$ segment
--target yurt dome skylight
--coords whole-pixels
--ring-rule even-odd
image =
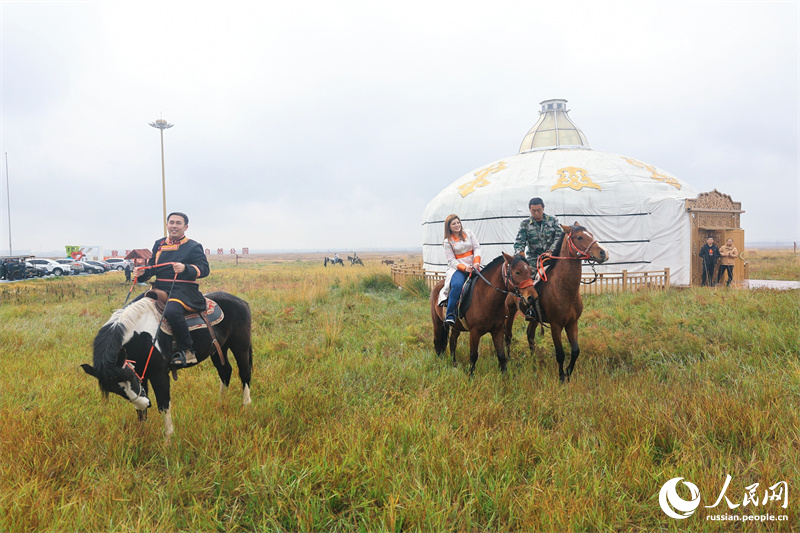
[[[566,107],[567,100],[561,99],[550,99],[539,103],[542,107],[539,120],[526,135],[522,142],[519,153],[541,150],[564,149],[590,149],[586,136],[571,120],[568,115],[569,111]]]

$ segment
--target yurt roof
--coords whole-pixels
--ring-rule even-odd
[[[624,155],[594,150],[553,149],[527,152],[500,159],[464,175],[443,189],[428,206],[428,210],[434,208],[438,211],[452,213],[480,211],[486,216],[520,215],[528,216],[528,200],[532,197],[542,197],[549,209],[580,203],[593,211],[600,209],[610,214],[636,208],[644,201],[661,198],[694,198],[698,194],[689,184],[660,168]]]
[[[538,121],[525,136],[520,146],[519,153],[536,150],[544,150],[558,148],[580,148],[589,149],[589,145],[585,135],[570,119],[568,115],[569,111],[566,106],[567,101],[563,99],[552,99],[541,102],[542,110]]]
[[[585,136],[567,115],[566,100],[557,99],[542,101],[542,113],[537,123],[526,135],[519,153],[489,163],[464,175],[447,186],[428,204],[423,215],[423,259],[426,269],[442,269],[445,265],[442,247],[444,219],[451,213],[458,214],[466,226],[477,234],[487,258],[512,249],[520,222],[530,216],[528,201],[535,197],[543,198],[546,214],[557,216],[562,225],[578,222],[589,227],[613,253],[607,269],[640,268],[670,266],[676,273],[676,280],[688,279],[688,260],[689,221],[685,208],[685,199],[697,197],[697,191],[687,182],[656,166],[627,155],[590,149]]]

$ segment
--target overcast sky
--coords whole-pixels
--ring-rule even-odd
[[[161,117],[175,125],[165,132],[167,210],[190,214],[189,236],[212,248],[355,250],[422,247],[421,217],[426,204],[448,184],[480,166],[517,153],[523,137],[538,119],[539,101],[566,98],[572,120],[584,131],[593,149],[622,154],[662,168],[705,192],[716,188],[743,203],[746,242],[800,241],[798,166],[798,25],[798,2],[546,2],[326,1],[316,2],[144,2],[2,2],[2,84],[0,248],[8,252],[7,175],[9,179],[13,249],[39,252],[63,249],[63,245],[102,245],[106,250],[148,247],[162,234],[161,155],[159,132],[147,124]]]

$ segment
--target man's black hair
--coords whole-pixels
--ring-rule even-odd
[[[185,214],[181,212],[172,212],[166,217],[168,221],[171,216],[176,215],[181,216],[184,220],[185,225],[188,225],[189,221],[188,216]]]
[[[529,202],[529,208],[533,205],[540,205],[544,208],[544,203],[542,199],[538,197],[533,197]]]

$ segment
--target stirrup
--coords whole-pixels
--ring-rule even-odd
[[[170,365],[173,368],[185,368],[198,362],[195,355],[193,351],[189,350],[181,350],[174,353],[171,360]]]
[[[538,302],[538,298],[534,300],[534,304],[528,307],[525,311],[524,315],[526,321],[541,322],[539,318],[539,313],[537,312]]]

